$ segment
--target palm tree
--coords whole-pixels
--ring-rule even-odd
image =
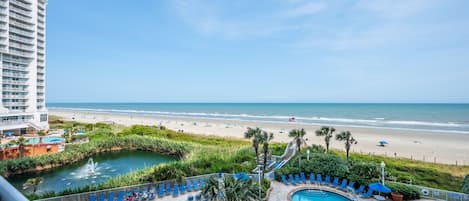
[[[269,133],[265,131],[263,131],[261,137],[261,141],[260,141],[263,145],[263,167],[261,177],[262,181],[264,178],[264,174],[266,169],[268,156],[269,154],[269,143],[273,138],[273,133]]]
[[[296,142],[298,148],[298,152],[302,151],[301,150],[301,145],[304,141],[303,137],[306,135],[306,131],[302,128],[303,129],[294,129],[289,132],[289,137],[293,137]]]
[[[349,153],[350,149],[353,144],[357,144],[358,142],[355,140],[350,132],[351,131],[344,131],[339,134],[336,135],[336,140],[341,141],[343,141],[345,145],[346,153],[347,160],[349,160]]]
[[[336,131],[334,127],[328,127],[324,126],[317,130],[316,131],[316,136],[320,137],[324,137],[324,139],[326,146],[326,152],[327,154],[329,150],[330,140],[333,136],[333,133]]]
[[[12,141],[10,141],[14,144],[18,146],[18,157],[21,158],[23,157],[24,145],[25,145],[27,140],[23,137],[21,136],[17,139]]]
[[[225,177],[220,181],[218,177],[213,176],[208,179],[207,184],[202,190],[202,194],[206,196],[209,201],[237,201],[241,200],[246,201],[253,201],[258,200],[258,196],[259,186],[254,184],[252,180],[248,179],[249,180],[237,180],[230,176]]]
[[[39,186],[43,181],[43,178],[41,177],[37,177],[35,178],[31,178],[26,181],[23,185],[24,190],[25,189],[27,188],[31,188],[33,189],[33,193],[37,193],[36,192]]]
[[[39,144],[42,144],[42,141],[43,137],[47,135],[47,132],[45,130],[41,130],[38,132],[39,140]]]
[[[256,163],[260,162],[259,161],[259,147],[262,130],[259,128],[254,128],[256,129],[250,128],[249,127],[245,133],[244,132],[244,137],[247,139],[252,139],[252,147],[254,148],[256,156]]]

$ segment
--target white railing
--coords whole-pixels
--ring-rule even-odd
[[[18,55],[26,57],[32,57],[33,55],[33,53],[31,53],[23,51],[15,50],[10,48],[9,51],[9,53]]]
[[[4,95],[3,98],[6,99],[27,99],[26,96],[27,95]]]
[[[24,45],[13,42],[10,42],[9,45],[10,47],[14,47],[19,49],[28,50],[26,51],[31,51],[35,50],[33,48],[33,46],[28,45]]]
[[[34,24],[30,21],[33,19],[29,17],[25,17],[21,15],[17,14],[13,12],[10,12],[9,15],[17,20],[20,20],[24,22],[30,24]]]
[[[13,40],[18,41],[29,44],[33,45],[34,44],[34,40],[33,39],[29,39],[13,35],[10,35],[9,38]]]
[[[28,67],[15,66],[10,64],[3,64],[3,68],[6,69],[21,71],[26,71],[24,72],[30,71],[26,68]]]
[[[18,92],[25,92],[28,90],[25,88],[15,88],[9,87],[5,87],[4,86],[3,91]]]
[[[34,32],[24,31],[14,27],[10,27],[9,31],[10,30],[12,32],[25,36],[30,37],[32,38],[34,34]]]
[[[1,75],[8,77],[14,77],[23,78],[27,78],[28,76],[27,74],[15,73],[9,72],[5,72]]]
[[[32,4],[28,4],[20,1],[14,0],[10,0],[10,2],[14,4],[23,8],[25,8],[29,10],[31,10]]]
[[[10,80],[3,80],[3,84],[13,84],[22,85],[26,85],[26,81],[22,81]]]
[[[9,23],[16,26],[20,27],[24,29],[26,29],[30,31],[34,31],[34,29],[33,25],[24,23],[19,21],[14,20],[10,20],[10,22]]]
[[[4,104],[3,102],[4,106],[25,106],[28,104],[25,102],[4,102]]]
[[[467,194],[456,192],[449,191],[438,189],[421,186],[395,182],[389,182],[408,186],[413,187],[419,190],[421,197],[439,200],[454,201],[469,201],[469,195]]]

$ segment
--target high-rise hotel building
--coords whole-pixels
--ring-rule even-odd
[[[0,90],[0,131],[17,134],[23,134],[32,130],[48,129],[47,114],[47,110],[45,106],[45,28],[46,24],[45,20],[47,0],[0,0],[0,81],[1,85]]]

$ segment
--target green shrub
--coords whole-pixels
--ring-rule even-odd
[[[420,195],[419,190],[415,188],[404,184],[392,183],[387,183],[386,185],[390,188],[392,192],[402,194],[404,200],[415,200],[420,199]]]
[[[469,194],[469,175],[466,175],[464,179],[463,186],[462,184],[461,191],[464,192],[462,193]]]
[[[380,176],[379,165],[375,163],[371,162],[353,161],[352,161],[349,168],[349,172],[347,178],[352,181],[354,181],[357,183],[366,185],[373,181],[375,179],[379,178]]]

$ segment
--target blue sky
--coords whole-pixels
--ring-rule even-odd
[[[459,0],[440,0],[357,1],[337,0],[314,1],[300,0],[247,0],[227,1],[205,0],[143,0],[139,1],[119,0],[49,0],[47,14],[47,102],[469,102],[469,1]]]

